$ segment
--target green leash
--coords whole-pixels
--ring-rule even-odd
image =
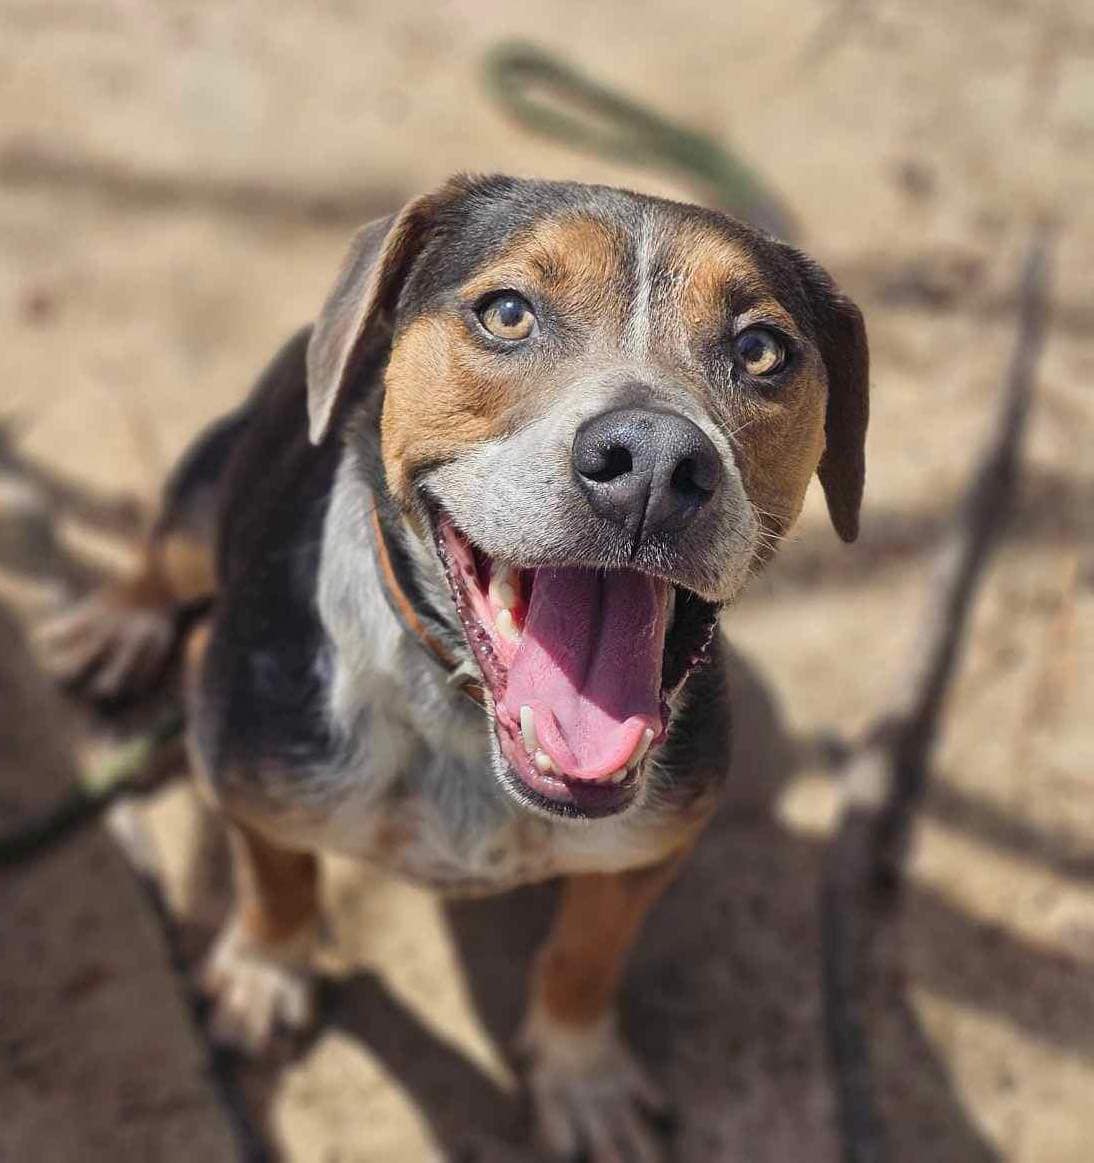
[[[82,825],[95,820],[117,800],[125,796],[146,794],[159,785],[160,780],[149,781],[148,773],[161,748],[177,740],[184,732],[181,711],[171,710],[163,715],[143,733],[129,739],[114,748],[107,757],[89,771],[81,774],[76,785],[53,805],[7,833],[0,834],[0,869],[18,864],[50,849]]]
[[[503,111],[525,128],[601,158],[630,165],[669,171],[698,185],[715,207],[787,240],[797,233],[793,217],[783,202],[750,167],[706,135],[667,120],[650,109],[594,81],[538,47],[518,43],[503,44],[487,52],[483,67],[486,87]]]

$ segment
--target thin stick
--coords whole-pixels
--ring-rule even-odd
[[[908,837],[925,789],[927,773],[976,594],[1017,492],[1021,452],[1037,365],[1046,336],[1050,230],[1041,228],[1030,244],[1019,281],[1017,337],[994,429],[975,470],[953,526],[940,549],[929,590],[923,630],[900,687],[843,767],[841,814],[827,853],[820,903],[826,1038],[834,1075],[844,1158],[848,1163],[877,1163],[887,1156],[884,1125],[877,1105],[862,1000],[866,989],[880,902],[891,900],[899,886]]]

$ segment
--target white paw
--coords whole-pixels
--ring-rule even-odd
[[[661,1136],[650,1126],[649,1115],[664,1115],[669,1107],[664,1096],[627,1049],[610,1017],[589,1028],[566,1027],[535,1012],[526,1023],[518,1045],[529,1061],[528,1081],[540,1136],[551,1150],[566,1157],[585,1152],[591,1163],[657,1163],[665,1157]]]
[[[56,681],[63,685],[77,687],[91,698],[108,702],[138,697],[148,691],[162,674],[174,644],[176,630],[173,611],[169,608],[143,606],[127,601],[120,591],[104,589],[87,597],[72,607],[46,620],[36,633],[43,664]]]
[[[201,986],[213,1005],[210,1030],[215,1041],[251,1054],[260,1054],[267,1049],[278,1031],[299,1032],[313,1025],[315,1014],[315,984],[309,965],[313,942],[310,932],[273,951],[257,947],[244,936],[236,922],[229,922],[217,940],[206,962],[201,979]]]

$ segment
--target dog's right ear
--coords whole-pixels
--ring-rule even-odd
[[[795,249],[783,246],[797,267],[810,298],[816,338],[827,373],[828,389],[825,423],[825,448],[817,470],[824,492],[831,520],[841,540],[851,542],[857,539],[865,479],[865,445],[869,414],[869,352],[863,316],[857,305],[838,289],[830,276],[813,260]]]
[[[454,178],[436,192],[415,199],[396,215],[374,221],[357,231],[336,281],[313,328],[307,351],[307,389],[310,438],[313,444],[320,444],[350,399],[355,378],[368,359],[380,353],[391,337],[395,313],[404,281],[431,234],[441,210],[463,197],[470,187],[466,179]]]

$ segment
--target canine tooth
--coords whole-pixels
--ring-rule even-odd
[[[522,736],[526,747],[530,753],[535,754],[539,746],[532,708],[524,704],[520,709],[520,723]]]
[[[519,643],[521,638],[520,632],[509,609],[503,609],[498,612],[494,620],[496,628],[503,638],[514,644]]]
[[[628,769],[632,769],[638,766],[642,761],[648,751],[654,737],[654,731],[650,728],[646,728],[626,765]]]
[[[517,595],[514,583],[515,572],[508,567],[497,567],[492,574],[488,589],[489,596],[500,609],[511,609],[516,605]]]
[[[556,773],[557,770],[551,758],[546,753],[541,750],[536,750],[534,757],[535,765],[540,772],[544,774],[549,774]]]
[[[610,774],[606,779],[613,784],[620,784],[627,777],[628,773],[625,768],[622,768]]]

